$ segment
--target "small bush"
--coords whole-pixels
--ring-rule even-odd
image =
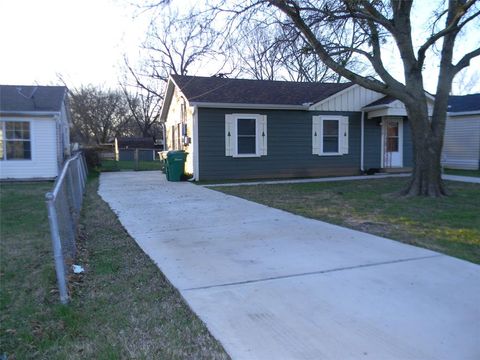
[[[101,162],[99,154],[100,149],[98,148],[86,148],[85,150],[84,148],[84,153],[87,165],[90,169],[95,169],[101,166]]]

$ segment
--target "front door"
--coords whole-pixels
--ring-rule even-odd
[[[403,118],[383,118],[382,123],[382,168],[388,168],[403,167]]]

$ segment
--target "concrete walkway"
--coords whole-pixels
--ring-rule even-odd
[[[364,180],[375,179],[379,179],[401,177],[407,177],[411,175],[408,173],[403,173],[401,174],[379,174],[371,175],[353,176],[331,177],[316,178],[296,179],[275,180],[255,181],[239,182],[231,183],[209,184],[202,185],[205,187],[213,188],[214,187],[224,187],[258,185],[288,184],[303,183],[329,182],[338,181]],[[452,175],[445,174],[441,177],[445,180],[480,184],[480,178],[475,177]]]
[[[463,182],[480,184],[480,178],[478,177],[469,176],[449,175],[445,174],[441,176],[444,180],[457,181]]]
[[[160,172],[126,172],[101,174],[99,193],[107,201],[129,233],[155,262],[234,359],[380,359],[480,359],[480,266],[416,247],[294,215],[188,183],[167,183]]]

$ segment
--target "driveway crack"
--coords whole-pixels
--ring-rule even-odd
[[[442,254],[436,254],[427,256],[399,259],[395,260],[371,263],[348,266],[316,271],[300,273],[270,277],[258,279],[254,279],[242,281],[202,286],[182,289],[182,291],[187,291],[202,290],[214,288],[218,288],[231,286],[248,284],[286,279],[298,277],[315,275],[350,270],[371,267],[407,262],[411,261],[415,261],[439,257],[446,256]]]

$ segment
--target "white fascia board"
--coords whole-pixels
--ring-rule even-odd
[[[173,83],[173,79],[170,77],[167,83],[167,84],[164,95],[164,101],[161,108],[160,113],[160,120],[161,122],[165,122],[171,102],[172,96],[173,98],[174,89],[176,85]],[[169,97],[169,93],[170,91],[170,95]]]
[[[0,116],[4,117],[9,116],[22,116],[37,117],[58,116],[62,113],[59,111],[0,111]]]
[[[229,108],[246,109],[265,109],[265,110],[269,109],[273,110],[277,109],[282,110],[309,110],[309,106],[305,105],[289,105],[267,104],[258,104],[236,103],[231,103],[197,102],[190,102],[190,106],[195,106],[200,108],[204,107],[205,108],[226,108],[231,109]]]
[[[334,98],[340,96],[345,93],[357,87],[360,87],[360,85],[356,84],[354,84],[340,91],[335,93],[328,97],[316,103],[310,105],[309,109],[318,107]]]
[[[361,108],[362,111],[367,111],[365,112],[371,111],[385,109],[390,107],[390,104],[394,102],[393,100],[391,103],[386,104],[382,104],[373,106],[369,106]]]
[[[447,112],[447,115],[451,117],[459,116],[472,115],[480,115],[480,110],[476,110],[474,111],[456,112]]]

